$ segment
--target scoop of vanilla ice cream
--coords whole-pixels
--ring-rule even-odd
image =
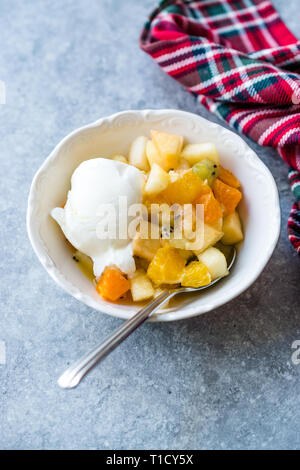
[[[71,187],[64,208],[54,208],[51,212],[52,217],[57,221],[66,237],[74,247],[90,257],[94,264],[94,273],[96,277],[100,276],[107,265],[117,265],[123,273],[129,274],[135,272],[135,264],[132,249],[132,241],[127,237],[119,239],[119,222],[120,196],[125,197],[128,205],[142,202],[142,191],[144,180],[144,176],[142,172],[133,166],[117,161],[101,158],[96,158],[85,161],[78,166],[71,177]],[[106,226],[109,222],[109,218],[116,216],[116,238],[99,239],[99,224]],[[111,210],[103,211],[106,204],[110,204]],[[128,225],[130,221],[127,214],[123,214],[127,219]]]

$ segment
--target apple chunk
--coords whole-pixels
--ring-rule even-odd
[[[220,165],[220,161],[217,149],[214,143],[200,143],[198,144],[187,144],[184,148],[180,156],[184,158],[192,165],[193,165],[204,159],[211,160],[215,165]]]
[[[148,196],[153,196],[159,193],[165,189],[168,185],[170,180],[169,174],[165,171],[156,163],[154,163],[152,167],[146,184],[144,190],[145,194],[150,195]]]
[[[133,276],[130,281],[132,298],[136,302],[145,300],[153,297],[154,293],[154,289],[152,284],[150,280],[146,274],[143,270],[138,270]]]
[[[148,171],[149,169],[149,165],[148,160],[146,154],[146,147],[147,141],[148,139],[144,136],[138,136],[132,143],[130,148],[128,157],[129,161],[130,164],[136,167],[141,170]]]
[[[132,243],[133,254],[141,258],[151,261],[155,255],[157,251],[161,246],[161,242],[160,238],[156,239],[146,238],[142,238],[142,234],[138,232],[135,238]],[[150,238],[151,234],[151,224],[149,224],[148,233]]]
[[[191,248],[197,256],[209,247],[214,245],[222,238],[223,234],[223,232],[215,229],[215,228],[209,225],[204,223],[203,231],[203,236],[201,236],[201,231],[198,238],[199,242],[195,244],[196,246],[195,248]]]
[[[224,218],[223,225],[222,229],[224,234],[221,240],[224,245],[233,245],[243,240],[243,233],[240,219],[238,214],[236,210],[234,212],[228,215]]]
[[[213,280],[222,277],[227,276],[228,272],[226,259],[223,253],[218,249],[214,247],[210,247],[203,252],[198,255],[198,259],[204,263],[208,269],[210,273]]]
[[[183,136],[171,134],[155,130],[151,130],[151,136],[154,144],[157,149],[160,156],[161,160],[160,164],[165,171],[168,171],[173,168],[177,168],[179,161],[183,143]]]
[[[212,246],[220,240],[224,233],[220,231],[205,223],[197,229],[194,238],[188,239],[183,237],[179,239],[174,238],[170,238],[168,241],[169,244],[177,249],[192,250],[197,256],[209,247]]]
[[[146,146],[146,154],[150,167],[152,167],[154,163],[155,163],[162,167],[161,162],[161,158],[159,153],[152,140],[148,140]]]

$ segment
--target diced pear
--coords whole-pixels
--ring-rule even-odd
[[[203,251],[210,246],[212,246],[216,243],[221,239],[223,235],[223,231],[217,230],[213,227],[207,224],[204,224],[204,243],[201,249],[201,251]]]
[[[183,136],[168,133],[155,130],[151,130],[151,135],[153,142],[157,149],[159,153],[162,160],[160,165],[167,171],[178,166],[183,143]]]
[[[138,270],[133,276],[130,280],[131,288],[131,292],[133,300],[136,302],[148,299],[154,296],[154,289],[151,282],[149,278],[143,270]]]
[[[185,238],[178,239],[174,238],[170,238],[169,240],[166,240],[162,242],[163,246],[167,246],[167,245],[180,250],[187,251],[189,250],[188,246],[189,246],[190,241]]]
[[[197,256],[209,247],[214,245],[221,239],[223,235],[223,231],[216,230],[215,228],[207,224],[204,224],[204,233],[203,240],[201,240],[202,237],[198,239],[202,241],[199,244],[199,248],[197,245],[196,249],[192,249]]]
[[[126,157],[122,155],[114,155],[113,158],[114,161],[117,161],[128,164],[128,161]]]
[[[170,180],[169,174],[165,171],[156,163],[154,163],[151,168],[151,170],[146,184],[144,190],[145,194],[153,196],[159,193],[165,189],[168,185]]]
[[[181,239],[172,238],[168,240],[168,243],[175,248],[182,250],[192,250],[197,256],[210,246],[214,245],[218,241],[222,238],[223,232],[217,230],[209,225],[204,224],[203,229],[203,233],[201,227],[195,235],[194,239],[181,238]]]
[[[154,163],[156,163],[160,166],[162,167],[162,163],[161,165],[162,160],[158,151],[154,144],[151,140],[148,140],[146,146],[146,154],[150,167],[152,167]]]
[[[217,149],[214,143],[199,143],[197,144],[187,144],[184,148],[180,156],[184,158],[192,165],[193,165],[204,159],[208,159],[212,161],[218,166],[220,162]]]
[[[243,233],[240,219],[238,214],[235,210],[234,212],[228,215],[224,218],[222,231],[223,230],[224,234],[221,241],[225,245],[233,245],[243,240]]]
[[[161,242],[160,238],[155,239],[155,238],[151,239],[151,225],[149,222],[148,227],[148,234],[149,238],[142,238],[141,232],[138,232],[135,238],[132,243],[133,254],[137,256],[145,259],[151,261],[155,255],[157,251],[161,246]],[[155,233],[154,229],[152,233]],[[159,230],[158,235],[159,237]]]
[[[148,171],[149,169],[149,165],[148,160],[146,154],[146,147],[148,139],[144,136],[138,136],[132,143],[130,148],[128,157],[129,159],[129,163],[134,166],[141,170]]]
[[[221,251],[214,247],[210,247],[203,252],[198,255],[198,259],[204,263],[207,267],[212,277],[212,280],[222,277],[226,276],[228,273],[227,264],[226,259],[224,255]]]

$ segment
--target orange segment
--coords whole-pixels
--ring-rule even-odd
[[[164,283],[173,284],[180,283],[186,261],[180,254],[178,250],[170,246],[166,246],[159,249],[156,253],[147,270],[147,274],[152,281],[157,285],[163,284]]]
[[[116,301],[130,289],[130,283],[118,269],[112,266],[106,268],[96,286],[97,292],[104,298],[110,301]]]
[[[176,203],[181,204],[192,203],[197,197],[206,192],[209,192],[210,189],[208,185],[204,184],[200,177],[194,173],[192,169],[186,171],[179,176],[175,181],[171,182],[165,190],[160,193],[160,197],[168,203],[171,204]]]
[[[214,196],[213,192],[211,191],[209,192],[201,195],[195,200],[195,204],[202,204],[204,207],[204,222],[208,224],[212,224],[222,217],[223,216],[222,209],[219,203]]]
[[[185,287],[198,287],[206,285],[211,282],[211,276],[208,269],[205,264],[199,261],[193,261],[188,264],[185,268],[181,283]]]
[[[239,190],[228,185],[223,182],[218,178],[213,182],[213,191],[216,199],[220,203],[224,210],[224,215],[232,214],[240,201],[242,196],[241,192]]]
[[[238,188],[240,187],[240,183],[233,173],[226,169],[221,166],[220,167],[219,179],[228,185],[234,187],[234,188]]]

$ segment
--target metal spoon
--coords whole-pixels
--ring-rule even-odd
[[[167,301],[178,294],[196,292],[206,289],[217,283],[221,278],[217,278],[207,285],[197,288],[185,287],[181,287],[174,289],[167,290],[163,292],[139,311],[131,318],[125,321],[122,325],[91,351],[85,355],[66,370],[60,377],[58,381],[58,385],[63,388],[73,388],[77,386],[85,375],[100,361],[118,346],[123,341],[153,313],[156,311]],[[232,267],[236,257],[236,251],[233,247],[230,258],[228,261],[228,270]]]

